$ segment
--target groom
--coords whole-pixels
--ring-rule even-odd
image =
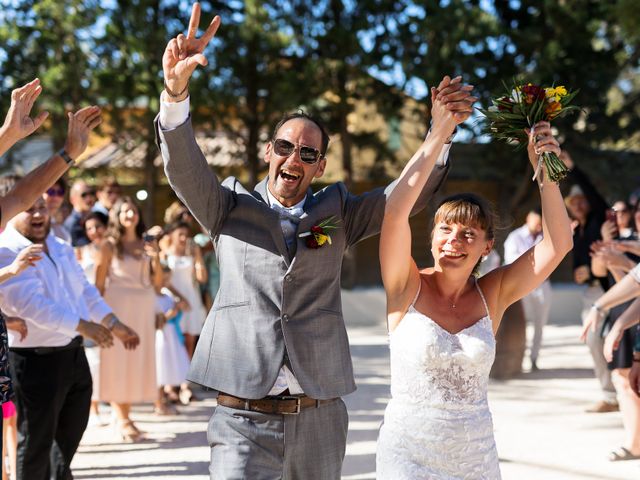
[[[194,4],[187,36],[180,35],[169,42],[163,57],[165,87],[156,129],[169,183],[214,240],[220,266],[221,282],[215,304],[207,319],[191,365],[189,379],[218,391],[218,405],[209,423],[208,438],[211,448],[211,479],[339,479],[345,451],[348,417],[341,397],[355,390],[348,340],[341,310],[340,273],[344,249],[380,231],[386,196],[394,184],[356,197],[340,182],[314,194],[310,188],[312,180],[323,175],[329,138],[322,124],[302,112],[286,116],[275,128],[264,158],[269,167],[269,175],[252,190],[247,190],[233,176],[219,183],[195,141],[189,115],[188,81],[196,67],[208,63],[202,53],[221,22],[216,16],[200,39],[195,38],[201,9]],[[466,118],[471,111],[470,87],[462,87],[459,78],[451,80],[446,76],[439,88],[453,110]],[[419,203],[422,208],[446,176],[448,147],[443,148],[438,169],[422,193]],[[329,221],[337,227],[329,232],[332,240],[319,246],[307,241],[321,223]]]

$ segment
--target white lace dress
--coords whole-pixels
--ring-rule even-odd
[[[495,340],[485,298],[475,283],[488,314],[471,326],[456,334],[451,334],[411,305],[402,321],[390,335],[391,375],[391,399],[385,412],[384,422],[380,430],[377,449],[377,480],[407,480],[500,479],[499,462],[493,434],[493,424],[487,401],[487,393],[489,374],[495,355]]]

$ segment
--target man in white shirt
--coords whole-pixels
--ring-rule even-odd
[[[530,348],[531,370],[538,370],[537,362],[542,340],[543,329],[547,322],[549,317],[551,302],[551,283],[547,280],[522,300],[525,317],[528,323],[533,325],[534,333]],[[504,244],[504,264],[511,263],[542,240],[542,216],[540,208],[534,208],[529,211],[524,225],[510,233]]]
[[[43,243],[43,258],[33,267],[0,285],[0,306],[7,315],[23,318],[28,324],[28,335],[21,339],[18,334],[9,333],[10,363],[16,397],[19,435],[16,478],[26,480],[51,478],[62,479],[71,478],[70,465],[87,424],[92,390],[92,380],[82,344],[82,337],[90,338],[103,348],[111,346],[114,334],[129,348],[135,348],[139,341],[137,334],[117,319],[94,286],[87,281],[70,245],[50,234],[50,222],[45,200],[41,197],[27,210],[14,217],[0,236],[0,266],[9,265],[21,249],[33,243]]]

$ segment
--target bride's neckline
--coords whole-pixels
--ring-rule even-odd
[[[445,328],[432,318],[416,309],[413,304],[409,306],[407,313],[415,313],[425,318],[430,322],[435,325],[438,329],[446,333],[451,336],[457,336],[468,330],[469,330],[486,320],[489,319],[489,315],[485,315],[473,323],[466,327],[456,332],[451,332]],[[394,332],[398,329],[396,328]]]

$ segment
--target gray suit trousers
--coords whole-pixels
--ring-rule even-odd
[[[348,416],[344,402],[339,399],[328,404],[303,410],[297,415],[275,415],[234,409],[222,406],[217,406],[210,420],[207,433],[211,451],[210,480],[339,480],[346,447]]]

